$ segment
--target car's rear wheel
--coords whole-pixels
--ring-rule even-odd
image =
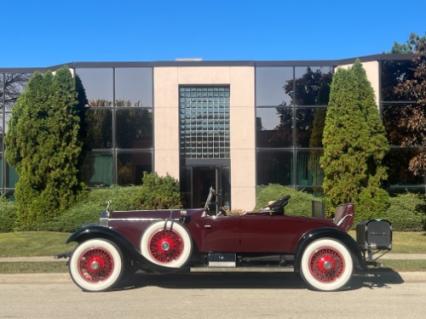
[[[353,270],[353,262],[351,254],[344,244],[335,239],[329,238],[321,238],[309,244],[304,251],[301,259],[300,270],[301,275],[305,282],[313,289],[324,291],[333,291],[338,290],[345,286],[351,278]]]
[[[86,291],[102,291],[110,289],[119,282],[124,268],[122,255],[118,247],[113,243],[104,239],[91,239],[81,243],[74,251],[69,262],[69,271],[72,279],[79,287]]]
[[[185,228],[178,223],[171,221],[160,221],[149,226],[144,233],[141,239],[140,247],[142,255],[151,262],[157,265],[169,268],[181,268],[186,264],[190,257],[192,249],[192,244],[190,236]]]

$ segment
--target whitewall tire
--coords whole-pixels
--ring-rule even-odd
[[[171,221],[160,221],[149,226],[145,231],[140,242],[140,247],[141,253],[146,259],[155,264],[164,267],[177,269],[183,267],[190,258],[192,250],[192,244],[190,236],[185,228],[178,223]]]
[[[313,289],[324,291],[332,291],[339,290],[347,284],[351,278],[353,271],[353,262],[351,254],[347,247],[338,240],[331,238],[321,238],[309,244],[304,251],[301,259],[300,270],[301,275],[305,282]]]
[[[94,292],[99,291],[103,291],[111,288],[118,283],[123,272],[124,266],[122,254],[116,245],[109,241],[104,239],[91,239],[81,243],[74,251],[69,262],[69,272],[74,282],[81,288],[86,291],[90,291]]]

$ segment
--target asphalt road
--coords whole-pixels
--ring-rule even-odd
[[[0,277],[0,318],[163,318],[317,318],[426,318],[426,284],[424,280],[410,280],[406,282],[396,273],[374,277],[359,277],[353,280],[348,290],[342,292],[322,293],[308,290],[300,279],[292,273],[269,273],[253,274],[231,273],[199,273],[187,275],[148,275],[139,274],[132,278],[133,285],[115,291],[103,293],[83,293],[64,275],[37,275],[9,277],[5,280]]]

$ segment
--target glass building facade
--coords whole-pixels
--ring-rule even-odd
[[[335,61],[207,62],[121,63],[73,63],[68,65],[81,82],[86,98],[86,108],[85,124],[87,135],[84,142],[88,150],[81,172],[84,179],[90,187],[104,187],[112,185],[141,185],[143,172],[155,171],[155,151],[155,69],[165,67],[185,68],[189,66],[218,67],[244,66],[254,68],[253,89],[254,93],[255,147],[256,158],[255,185],[277,183],[320,194],[323,176],[319,161],[323,150],[322,137],[332,77],[336,66],[354,63],[352,59]],[[175,94],[177,109],[178,145],[181,187],[188,206],[198,206],[203,197],[202,191],[194,195],[195,190],[208,183],[222,185],[224,202],[230,203],[232,140],[233,131],[230,122],[233,94],[240,94],[228,83],[210,85],[203,82],[175,86],[175,91],[163,94]],[[425,176],[414,176],[408,169],[408,162],[413,155],[421,151],[424,145],[405,147],[403,143],[405,134],[403,122],[410,113],[410,105],[416,102],[410,97],[398,94],[395,89],[398,83],[413,77],[413,64],[407,56],[379,55],[360,59],[367,62],[377,61],[379,107],[391,149],[385,159],[390,172],[386,188],[393,193],[408,191],[425,192],[426,183]],[[42,71],[46,69],[0,69],[0,193],[13,192],[18,177],[15,170],[5,162],[4,136],[13,106],[34,71]]]
[[[322,153],[322,136],[332,77],[333,67],[317,65],[295,66],[266,66],[256,67],[256,137],[257,167],[257,185],[277,183],[316,192],[321,192],[322,171],[319,165],[319,159]]]

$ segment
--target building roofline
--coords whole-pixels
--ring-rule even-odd
[[[73,68],[94,68],[117,67],[161,67],[180,66],[184,67],[189,66],[334,66],[353,63],[354,61],[358,59],[362,62],[392,60],[409,60],[413,58],[413,54],[379,54],[332,60],[245,60],[228,60],[184,61],[133,61],[125,62],[121,61],[95,62],[73,62],[45,67],[8,67],[4,68],[0,67],[0,72],[7,73],[13,72],[18,73],[53,70],[66,66]]]

